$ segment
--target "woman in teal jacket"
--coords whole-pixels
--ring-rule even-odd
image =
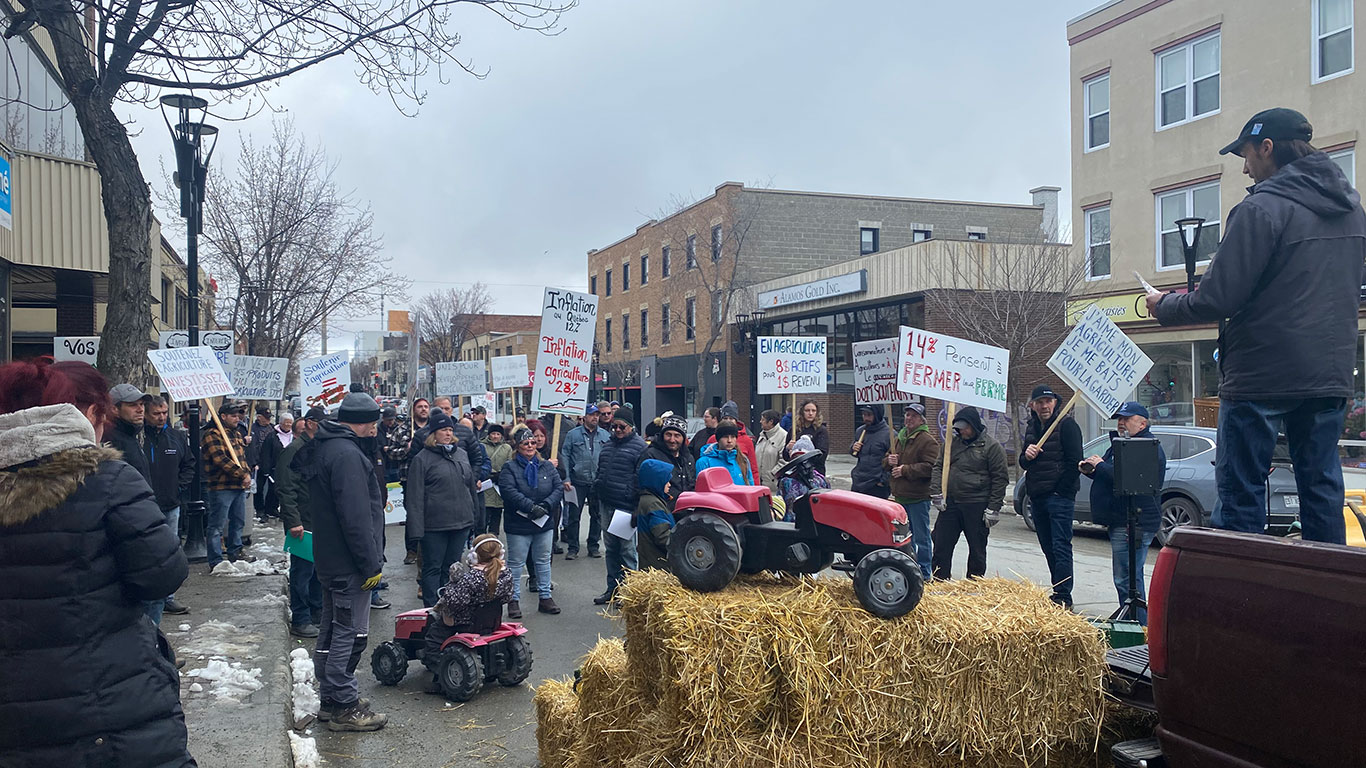
[[[716,442],[705,447],[701,457],[695,465],[699,474],[705,469],[716,467],[726,468],[736,485],[748,485],[752,472],[747,458],[738,449],[738,429],[734,424],[722,423],[716,429],[715,437]]]

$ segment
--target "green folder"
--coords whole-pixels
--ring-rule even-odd
[[[284,551],[291,554],[311,562],[314,562],[313,547],[313,533],[305,530],[301,539],[296,539],[287,533],[284,542]]]

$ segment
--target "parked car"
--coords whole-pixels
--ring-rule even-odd
[[[1153,425],[1150,430],[1161,443],[1167,458],[1167,471],[1162,494],[1162,520],[1156,541],[1165,546],[1174,528],[1186,525],[1208,526],[1218,497],[1214,469],[1217,453],[1217,430],[1212,428],[1163,425]],[[1287,447],[1283,439],[1278,444],[1273,460],[1274,467],[1269,478],[1270,498],[1269,533],[1284,536],[1298,519],[1299,499]],[[1090,524],[1090,478],[1082,474],[1075,507],[1076,522]],[[1024,494],[1024,472],[1015,486],[1014,506],[1031,531],[1035,528],[1028,499]],[[1109,433],[1085,443],[1082,456],[1104,455],[1110,444]]]

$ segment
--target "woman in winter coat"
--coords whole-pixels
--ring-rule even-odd
[[[280,416],[278,423],[272,428],[261,449],[258,481],[267,483],[263,515],[267,517],[278,516],[279,503],[274,474],[280,456],[293,440],[294,436],[293,430],[294,420],[292,414],[286,413]]]
[[[98,445],[110,409],[107,381],[91,366],[78,362],[53,363],[45,358],[0,365],[0,660],[0,763],[9,768],[77,766],[178,768],[197,765],[187,750],[186,729],[179,698],[179,679],[168,646],[145,614],[145,602],[174,593],[188,574],[187,560],[143,476],[121,460],[119,451]]]
[[[458,561],[470,537],[475,521],[472,493],[476,490],[475,476],[466,453],[456,442],[453,421],[443,411],[435,410],[430,418],[424,447],[410,462],[408,476],[408,487],[404,502],[407,517],[406,536],[420,542],[422,558],[420,581],[425,608],[432,608],[438,600],[438,591],[452,564]]]
[[[752,476],[751,466],[748,459],[739,448],[737,426],[724,420],[717,428],[715,436],[716,442],[709,444],[704,448],[702,456],[696,464],[699,475],[706,469],[720,467],[727,470],[734,484],[739,485],[750,485]]]
[[[792,449],[799,438],[805,436],[810,438],[814,449],[821,451],[821,456],[815,460],[815,469],[822,475],[826,475],[826,458],[829,454],[829,442],[828,431],[821,418],[819,407],[814,400],[807,400],[802,403],[793,423],[793,427],[788,436],[788,443],[783,455],[784,461],[792,458]]]
[[[767,485],[774,494],[778,494],[778,484],[771,474],[781,460],[781,454],[787,443],[786,432],[779,424],[780,414],[772,409],[763,411],[760,417],[761,430],[755,445],[757,464],[758,483]]]
[[[563,484],[556,468],[538,455],[536,435],[532,430],[523,428],[514,432],[513,441],[517,455],[504,465],[499,475],[499,487],[504,504],[504,523],[508,546],[508,565],[516,582],[513,599],[508,605],[509,618],[520,618],[520,576],[530,557],[540,598],[537,610],[544,613],[559,614],[560,610],[551,596],[551,554],[556,527],[557,512],[563,499]]]

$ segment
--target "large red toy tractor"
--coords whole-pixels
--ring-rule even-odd
[[[409,660],[420,659],[435,676],[446,697],[453,701],[464,702],[469,700],[489,682],[496,680],[503,686],[516,686],[525,681],[532,670],[532,650],[526,639],[527,629],[519,623],[501,622],[502,603],[492,602],[475,617],[476,631],[453,634],[441,644],[439,653],[426,652],[426,634],[430,624],[440,621],[425,608],[404,612],[395,617],[394,640],[379,644],[372,653],[372,671],[379,682],[385,685],[396,685],[405,677]]]
[[[702,592],[717,591],[728,585],[739,572],[781,571],[802,574],[817,573],[831,566],[850,573],[858,599],[866,610],[885,619],[903,615],[916,607],[924,591],[921,571],[911,555],[912,539],[906,510],[894,502],[841,490],[817,489],[799,498],[790,506],[796,522],[773,521],[769,488],[762,486],[735,485],[725,469],[713,468],[699,472],[695,491],[681,493],[675,505],[677,524],[670,541],[668,555],[670,568],[684,586]],[[807,474],[819,452],[811,452],[780,466],[775,472],[779,478]],[[833,563],[836,553],[845,556],[841,563]]]

